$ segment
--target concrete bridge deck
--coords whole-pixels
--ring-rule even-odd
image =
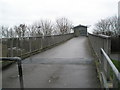
[[[27,88],[99,88],[100,86],[99,82],[97,78],[96,68],[94,62],[94,58],[92,55],[91,48],[90,50],[88,39],[87,37],[81,37],[83,36],[75,38],[74,38],[60,45],[48,50],[41,53],[28,58],[24,60],[23,61],[23,65],[24,83],[24,87]],[[17,71],[16,64],[13,64],[13,65],[9,67],[9,69],[4,70],[2,74],[3,76],[3,88],[19,88],[19,81],[17,75]]]

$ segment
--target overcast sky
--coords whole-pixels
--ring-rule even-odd
[[[120,0],[0,0],[0,24],[3,25],[9,25],[9,26],[13,25],[17,25],[21,23],[31,24],[32,22],[37,21],[41,19],[48,19],[53,21],[54,22],[56,18],[63,17],[65,17],[72,21],[75,26],[80,24],[85,25],[94,25],[98,20],[103,19],[110,16],[117,15],[118,11],[118,1]]]

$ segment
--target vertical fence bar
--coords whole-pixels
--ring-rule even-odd
[[[108,62],[107,63],[107,73],[106,71],[107,75],[107,81],[110,81],[110,66]],[[106,59],[106,61],[107,61],[107,60]]]
[[[20,83],[20,87],[23,88],[24,88],[23,77],[22,67],[21,64],[21,60],[17,61],[18,65],[19,77]]]
[[[118,88],[118,84],[117,79],[115,74],[113,74],[113,88]]]

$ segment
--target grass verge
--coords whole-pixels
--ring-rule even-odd
[[[112,60],[113,64],[115,65],[119,72],[120,72],[120,61],[116,60]]]

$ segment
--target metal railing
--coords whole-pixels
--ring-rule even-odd
[[[103,49],[101,47],[100,52],[101,50],[101,56],[99,64],[101,77],[101,80],[103,88],[116,88],[120,89],[120,73],[113,63],[112,62],[112,61]]]
[[[2,46],[2,51],[3,49],[2,53],[2,57],[22,57],[20,58],[30,56],[35,53],[41,51],[46,48],[50,47],[59,43],[61,43],[72,38],[74,35],[73,33],[69,33],[71,34],[57,35],[50,36],[38,37],[30,37],[14,38],[2,38],[2,40],[0,39],[2,42],[0,42],[0,46]]]
[[[22,67],[21,58],[17,57],[0,57],[0,61],[13,61],[17,62],[18,66],[18,71],[19,75],[18,73],[20,84],[20,88],[23,89],[24,87],[23,80],[23,76]]]

